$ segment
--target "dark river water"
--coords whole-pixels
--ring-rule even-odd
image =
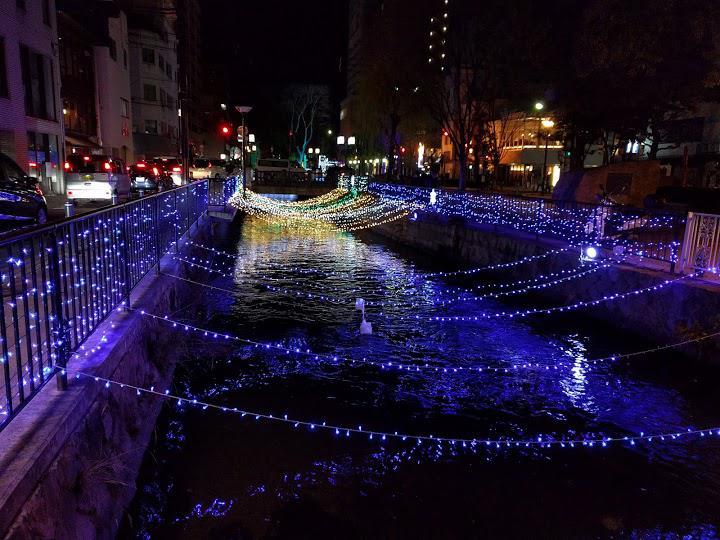
[[[587,360],[653,346],[592,321],[586,311],[469,323],[427,322],[429,315],[467,315],[502,310],[510,300],[455,301],[443,307],[436,303],[458,295],[446,290],[503,281],[503,272],[479,272],[473,279],[426,277],[422,273],[453,269],[452,265],[393,246],[372,235],[290,230],[247,219],[237,237],[213,247],[234,253],[234,258],[195,248],[196,262],[228,274],[202,272],[197,279],[226,291],[193,285],[206,300],[204,310],[174,312],[173,318],[244,338],[369,362],[395,362],[441,369],[412,372],[384,369],[361,363],[322,363],[308,357],[206,338],[201,334],[179,334],[186,350],[176,372],[173,392],[220,405],[316,422],[378,431],[441,436],[532,439],[540,435],[573,438],[594,434],[618,436],[672,432],[720,425],[719,371],[696,365],[673,350],[621,362],[592,364]],[[146,538],[607,538],[716,538],[720,531],[720,437],[688,437],[673,441],[572,448],[478,448],[474,451],[445,444],[373,439],[361,434],[338,438],[334,433],[169,403],[163,410],[153,442],[145,457],[137,494],[119,536]],[[359,335],[360,315],[354,308],[357,295],[368,300],[367,317],[375,328],[372,336]],[[522,295],[511,300],[514,306],[548,305],[536,297]],[[484,366],[483,372],[442,368]],[[534,369],[507,369],[531,361]],[[642,298],[628,300],[642,309]]]

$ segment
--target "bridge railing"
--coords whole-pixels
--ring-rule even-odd
[[[629,255],[668,263],[672,272],[675,268],[685,228],[686,213],[657,211],[619,206],[592,204],[499,194],[476,194],[437,190],[431,205],[431,189],[375,183],[370,186],[371,191],[384,196],[414,203],[430,213],[445,216],[461,217],[473,222],[507,227],[541,236],[564,240],[576,244],[589,244],[609,248],[620,247]]]
[[[316,175],[311,171],[294,172],[292,171],[268,171],[256,170],[253,173],[252,186],[323,186],[327,184],[329,180],[328,178],[320,175]]]
[[[218,179],[212,178],[208,179],[209,185],[209,206],[224,206],[225,204],[235,192],[242,188],[242,178],[238,176],[233,176],[225,179]]]
[[[209,180],[202,180],[184,186],[23,232],[0,241],[0,292],[3,302],[3,313],[0,321],[0,430],[8,424],[50,378],[56,375],[61,389],[66,387],[66,375],[61,371],[72,355],[111,312],[130,299],[131,292],[151,269],[158,269],[161,258],[172,249],[177,249],[178,239],[191,228],[209,207]],[[223,187],[223,194],[237,186],[228,181]]]
[[[720,268],[720,215],[690,212],[688,216],[688,221],[682,246],[681,263],[681,270],[686,272],[711,271],[717,278],[717,273]]]

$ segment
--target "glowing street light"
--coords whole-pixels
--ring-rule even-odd
[[[545,119],[543,119],[541,123],[544,128],[550,129],[554,127],[555,123],[553,120]]]
[[[545,107],[544,103],[539,101],[535,103],[534,107],[536,111],[540,111],[544,109]]]

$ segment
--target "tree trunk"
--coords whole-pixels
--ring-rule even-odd
[[[391,142],[389,152],[387,156],[388,161],[387,176],[388,179],[392,179],[394,177],[395,165],[395,161],[394,157],[395,153],[395,146]]]
[[[467,158],[467,156],[463,153],[458,155],[459,166],[460,168],[459,175],[458,190],[462,192],[465,191],[466,183]]]
[[[657,159],[657,155],[659,150],[660,141],[660,137],[658,131],[654,128],[654,124],[650,126],[652,141],[649,152],[648,157],[649,160],[653,160]]]

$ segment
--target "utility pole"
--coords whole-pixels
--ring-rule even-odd
[[[245,168],[245,154],[246,146],[245,128],[246,130],[245,121],[245,115],[251,111],[253,107],[245,106],[235,106],[236,111],[241,114],[241,120],[242,118],[241,127],[241,141],[239,141],[241,144],[241,165],[243,188],[243,197],[245,196],[246,190],[247,180],[246,182],[247,176]]]

